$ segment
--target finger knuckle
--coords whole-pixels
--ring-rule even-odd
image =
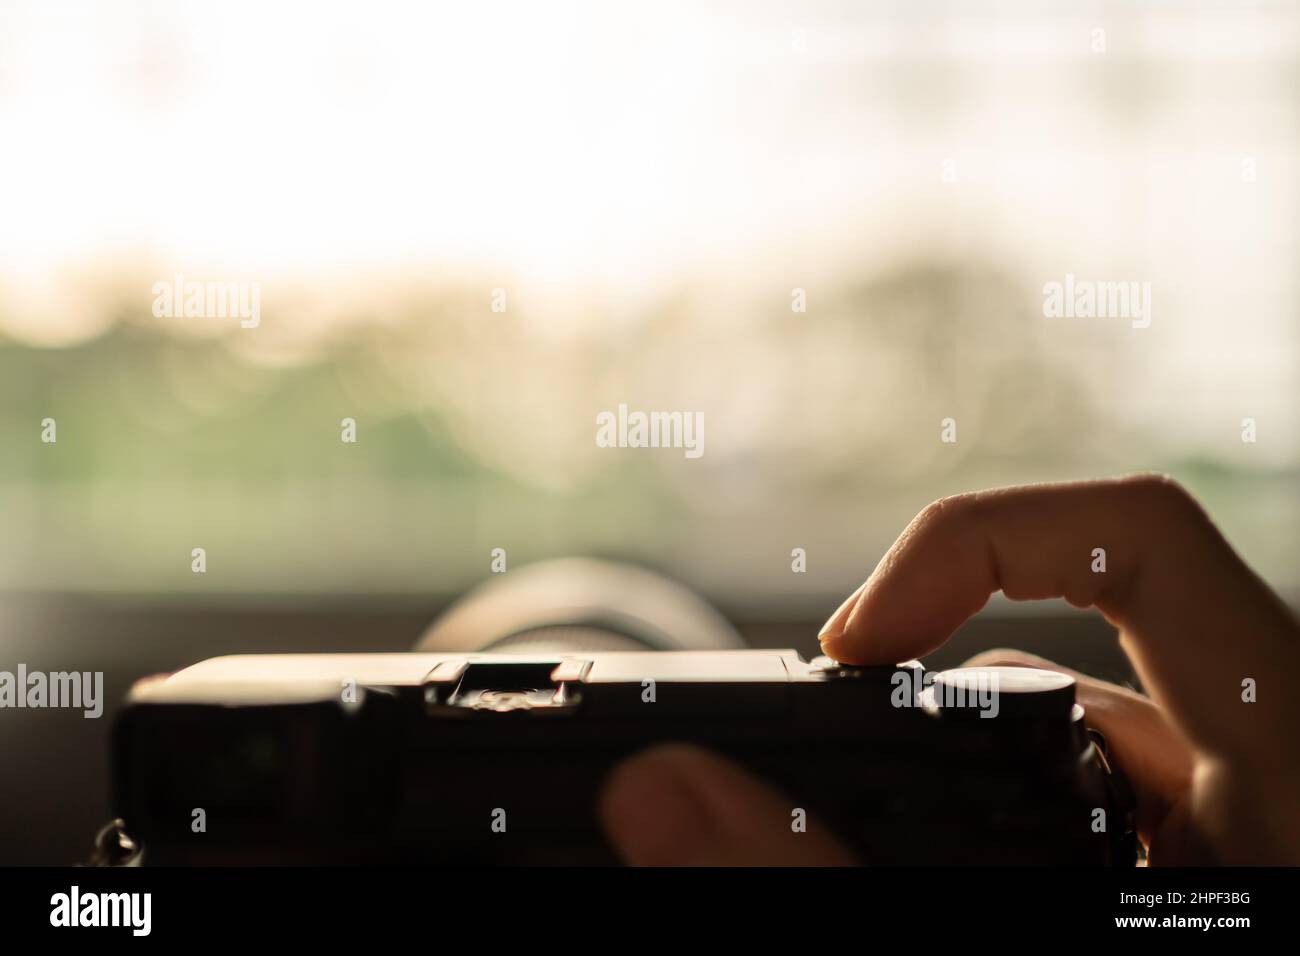
[[[1147,507],[1165,511],[1183,514],[1200,511],[1199,503],[1184,486],[1171,476],[1163,473],[1144,473],[1126,478],[1122,482],[1127,492],[1139,498]]]
[[[937,499],[926,506],[918,515],[913,523],[919,527],[928,527],[941,523],[948,522],[968,514],[975,500],[972,494],[958,494]]]

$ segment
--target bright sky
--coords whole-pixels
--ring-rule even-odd
[[[0,330],[39,346],[80,341],[105,327],[100,287],[116,278],[144,286],[171,274],[300,283],[327,302],[370,270],[531,283],[551,327],[582,333],[602,317],[572,306],[572,289],[587,285],[634,300],[703,278],[726,306],[699,320],[728,324],[747,312],[743,295],[771,281],[840,282],[907,257],[992,255],[1021,273],[1028,289],[1075,274],[1153,281],[1158,326],[1135,351],[1153,396],[1141,406],[1163,416],[1162,377],[1198,369],[1215,404],[1225,390],[1265,388],[1264,401],[1296,394],[1297,161],[1295,76],[1300,30],[1295,7],[1195,4],[1049,9],[1027,3],[881,5],[456,3],[431,4],[63,3],[22,0],[0,6]],[[326,308],[299,323],[302,336],[317,334],[334,319]],[[1250,316],[1245,335],[1228,317]],[[939,178],[951,158],[957,182]]]

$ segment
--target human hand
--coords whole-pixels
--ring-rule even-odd
[[[1106,736],[1112,757],[1134,785],[1138,802],[1136,824],[1153,864],[1300,863],[1300,626],[1285,605],[1236,555],[1197,503],[1180,486],[1163,477],[1141,476],[1123,479],[999,489],[947,498],[930,505],[913,520],[866,581],[829,619],[818,638],[828,656],[848,664],[891,664],[934,651],[998,589],[1013,601],[1063,597],[1076,607],[1096,607],[1119,631],[1119,641],[1150,694],[1150,698],[1015,651],[988,651],[971,663],[1050,667],[1073,674],[1089,722]],[[728,761],[691,747],[671,745],[636,755],[614,771],[603,795],[602,816],[608,835],[627,861],[634,864],[842,864],[854,861],[851,853],[814,825],[804,834],[790,833],[787,799]],[[1106,573],[1092,572],[1093,548],[1106,549]],[[1243,700],[1243,680],[1255,681],[1257,701]]]

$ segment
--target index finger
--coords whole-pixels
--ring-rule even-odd
[[[1148,689],[1192,741],[1212,753],[1263,756],[1269,741],[1283,740],[1300,721],[1294,690],[1299,675],[1297,626],[1284,605],[1235,554],[1193,498],[1166,477],[1142,476],[1127,479],[1008,488],[942,499],[918,514],[879,564],[841,625],[820,636],[827,655],[847,663],[891,663],[931,652],[1000,589],[1013,601],[1061,597],[1078,607],[1096,606],[1122,632],[1121,640]],[[1255,681],[1258,697],[1249,718],[1243,712],[1242,687],[1247,677]]]

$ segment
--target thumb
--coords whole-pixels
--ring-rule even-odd
[[[611,842],[625,861],[631,865],[676,866],[850,865],[856,862],[851,854],[810,819],[804,833],[793,827],[798,806],[729,761],[690,745],[661,745],[627,759],[611,775],[601,796],[600,816]]]

